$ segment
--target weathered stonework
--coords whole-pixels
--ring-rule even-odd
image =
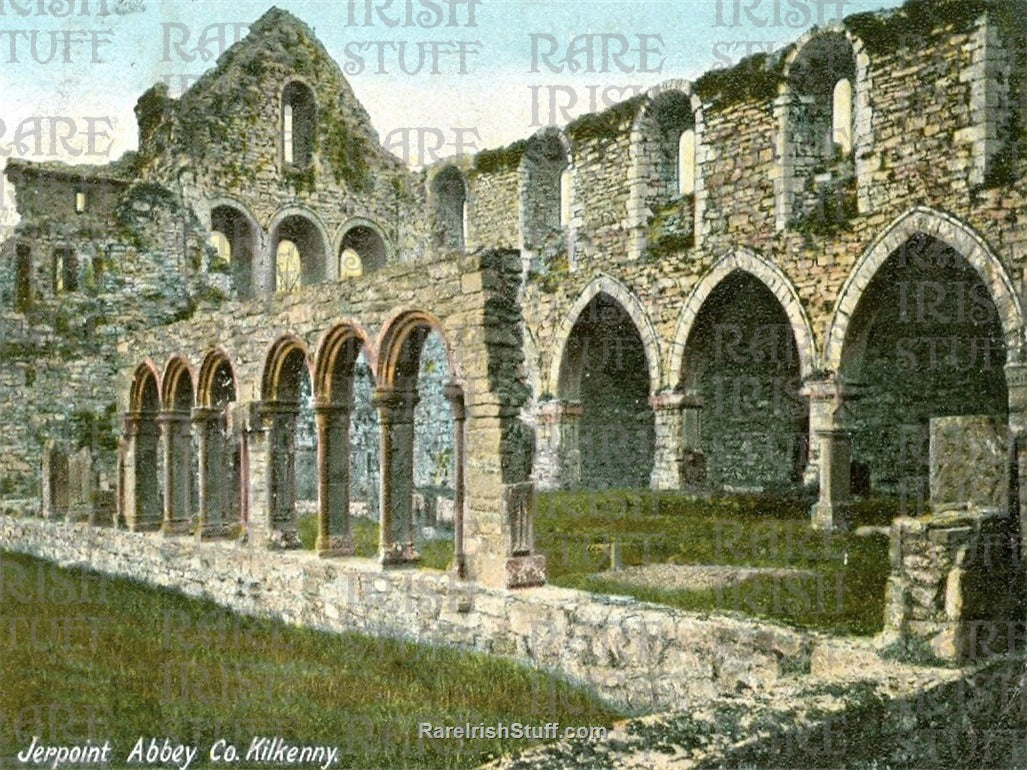
[[[813,30],[787,49],[690,82],[677,81],[507,147],[411,171],[386,152],[335,62],[300,20],[273,8],[179,99],[157,85],[139,98],[140,149],[106,168],[11,162],[21,222],[0,257],[3,432],[0,495],[34,495],[46,441],[92,449],[98,491],[118,494],[118,521],[131,529],[221,535],[235,531],[275,548],[297,544],[296,511],[317,510],[322,554],[346,554],[349,505],[359,484],[382,524],[381,562],[390,566],[417,562],[414,504],[438,484],[452,502],[457,574],[511,585],[539,582],[545,542],[523,548],[526,524],[508,510],[512,493],[533,481],[539,487],[638,486],[730,491],[820,485],[814,519],[824,527],[844,526],[854,463],[866,467],[869,493],[901,495],[923,507],[930,476],[928,421],[948,415],[991,414],[1021,431],[1027,411],[1012,365],[1024,358],[1025,191],[1023,40],[1019,1],[980,8],[952,1],[933,19],[916,2],[888,15],[851,17],[834,28]],[[372,451],[384,466],[372,496],[366,458]],[[447,374],[429,383],[424,365],[435,351]],[[348,466],[354,452],[365,458],[363,477]],[[681,163],[688,133],[695,158]]]
[[[332,631],[352,630],[488,652],[529,662],[595,688],[600,695],[637,712],[676,709],[720,693],[756,692],[808,670],[816,636],[767,623],[704,616],[621,598],[599,598],[580,591],[549,587],[512,591],[469,584],[437,571],[382,572],[376,563],[368,559],[324,560],[311,553],[292,552],[269,555],[263,550],[222,541],[208,543],[64,523],[0,516],[0,548],[34,555],[68,565],[75,564],[212,599],[227,608],[247,614],[278,617],[286,622]]]

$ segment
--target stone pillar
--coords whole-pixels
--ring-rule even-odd
[[[453,514],[455,551],[454,556],[454,570],[458,578],[466,578],[467,572],[464,548],[464,508],[465,440],[464,434],[466,415],[463,389],[457,383],[448,383],[445,388],[445,395],[451,406],[454,420],[454,465],[455,469],[454,488],[454,510]]]
[[[189,530],[191,523],[191,501],[192,487],[190,453],[191,449],[191,433],[190,416],[187,412],[163,411],[157,416],[157,421],[160,426],[163,445],[164,463],[163,471],[164,491],[163,521],[161,529],[166,535],[183,534]]]
[[[68,460],[66,455],[60,448],[55,441],[51,439],[46,443],[43,453],[41,471],[41,490],[42,494],[41,509],[43,518],[60,518],[64,516],[68,507]]]
[[[295,435],[299,404],[286,402],[265,402],[260,406],[261,422],[267,426],[265,455],[267,472],[266,527],[267,545],[276,548],[292,548],[300,546],[295,519]],[[257,462],[251,453],[251,462]]]
[[[421,558],[414,547],[413,516],[413,455],[414,409],[418,400],[416,389],[403,390],[388,387],[375,389],[373,403],[379,410],[381,431],[380,496],[380,559],[384,566],[416,563]]]
[[[354,554],[354,544],[350,526],[349,495],[350,446],[349,433],[350,414],[348,405],[332,404],[319,404],[314,407],[317,433],[317,477],[319,518],[316,550],[321,557],[350,556]]]
[[[697,390],[689,390],[683,393],[664,393],[651,397],[650,402],[655,414],[655,453],[651,484],[654,489],[688,489],[703,485],[707,477],[706,457],[701,448],[701,420],[703,401]]]
[[[580,403],[561,400],[550,400],[539,405],[538,418],[539,427],[534,475],[539,488],[546,490],[578,487],[581,481],[580,436],[580,419],[584,411]]]
[[[804,477],[808,484],[813,478],[818,479],[820,492],[818,501],[811,510],[813,527],[827,529],[846,526],[850,501],[851,479],[851,434],[841,426],[841,414],[845,395],[844,388],[835,378],[807,382],[801,394],[810,399],[810,457]]]
[[[198,494],[197,509],[198,513],[197,534],[201,537],[218,537],[224,532],[223,487],[231,481],[224,473],[221,452],[222,439],[219,428],[220,412],[205,408],[194,408],[192,412],[192,422],[194,434],[197,440],[198,456]]]
[[[122,430],[124,445],[123,458],[122,511],[127,529],[134,531],[156,530],[161,527],[162,515],[157,478],[157,445],[159,433],[155,420],[145,418],[138,411],[124,414]]]
[[[79,451],[69,456],[67,462],[67,521],[72,522],[93,522],[94,514],[93,506],[94,486],[94,478],[92,452],[88,447],[82,447]]]
[[[268,429],[258,402],[242,402],[231,407],[228,419],[232,435],[238,435],[240,446],[240,515],[243,531],[250,544],[267,544],[270,540],[269,440]]]

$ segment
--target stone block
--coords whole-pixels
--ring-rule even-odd
[[[1007,428],[1004,418],[986,416],[956,416],[930,419],[930,503],[933,510],[962,506],[1006,510],[1008,503]]]

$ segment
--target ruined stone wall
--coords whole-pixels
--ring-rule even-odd
[[[281,211],[302,211],[325,229],[329,262],[337,261],[343,225],[356,217],[374,222],[406,260],[423,254],[427,222],[415,176],[381,147],[365,109],[356,99],[338,67],[304,24],[291,15],[273,9],[251,27],[248,36],[221,56],[217,65],[177,100],[168,97],[165,87],[157,86],[142,97],[137,108],[141,129],[140,155],[145,177],[178,187],[202,218],[213,200],[235,201],[258,222],[267,237]],[[315,103],[311,162],[286,162],[283,149],[283,92],[294,81],[311,90]]]
[[[182,539],[5,516],[0,517],[0,547],[68,564],[79,565],[208,598],[232,610],[336,632],[353,631],[447,645],[512,657],[544,668],[596,689],[598,694],[629,709],[649,711],[683,708],[695,699],[746,689],[759,692],[787,675],[809,670],[814,636],[764,622],[706,617],[626,599],[611,603],[574,590],[549,587],[513,592],[457,582],[451,577],[432,570],[385,572],[372,560],[325,561],[310,553],[290,552],[272,554],[224,542],[199,544]]]

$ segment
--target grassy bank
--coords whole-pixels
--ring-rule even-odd
[[[69,571],[22,555],[0,554],[0,761],[28,747],[35,735],[48,744],[111,740],[120,765],[139,736],[167,737],[199,746],[203,760],[213,742],[223,737],[245,751],[254,735],[280,736],[293,743],[338,745],[341,767],[474,767],[492,756],[538,741],[490,740],[418,740],[417,724],[454,725],[518,721],[533,724],[557,721],[569,725],[608,725],[618,714],[585,692],[532,670],[486,656],[349,634],[332,635],[233,614],[213,604],[84,571]]]

